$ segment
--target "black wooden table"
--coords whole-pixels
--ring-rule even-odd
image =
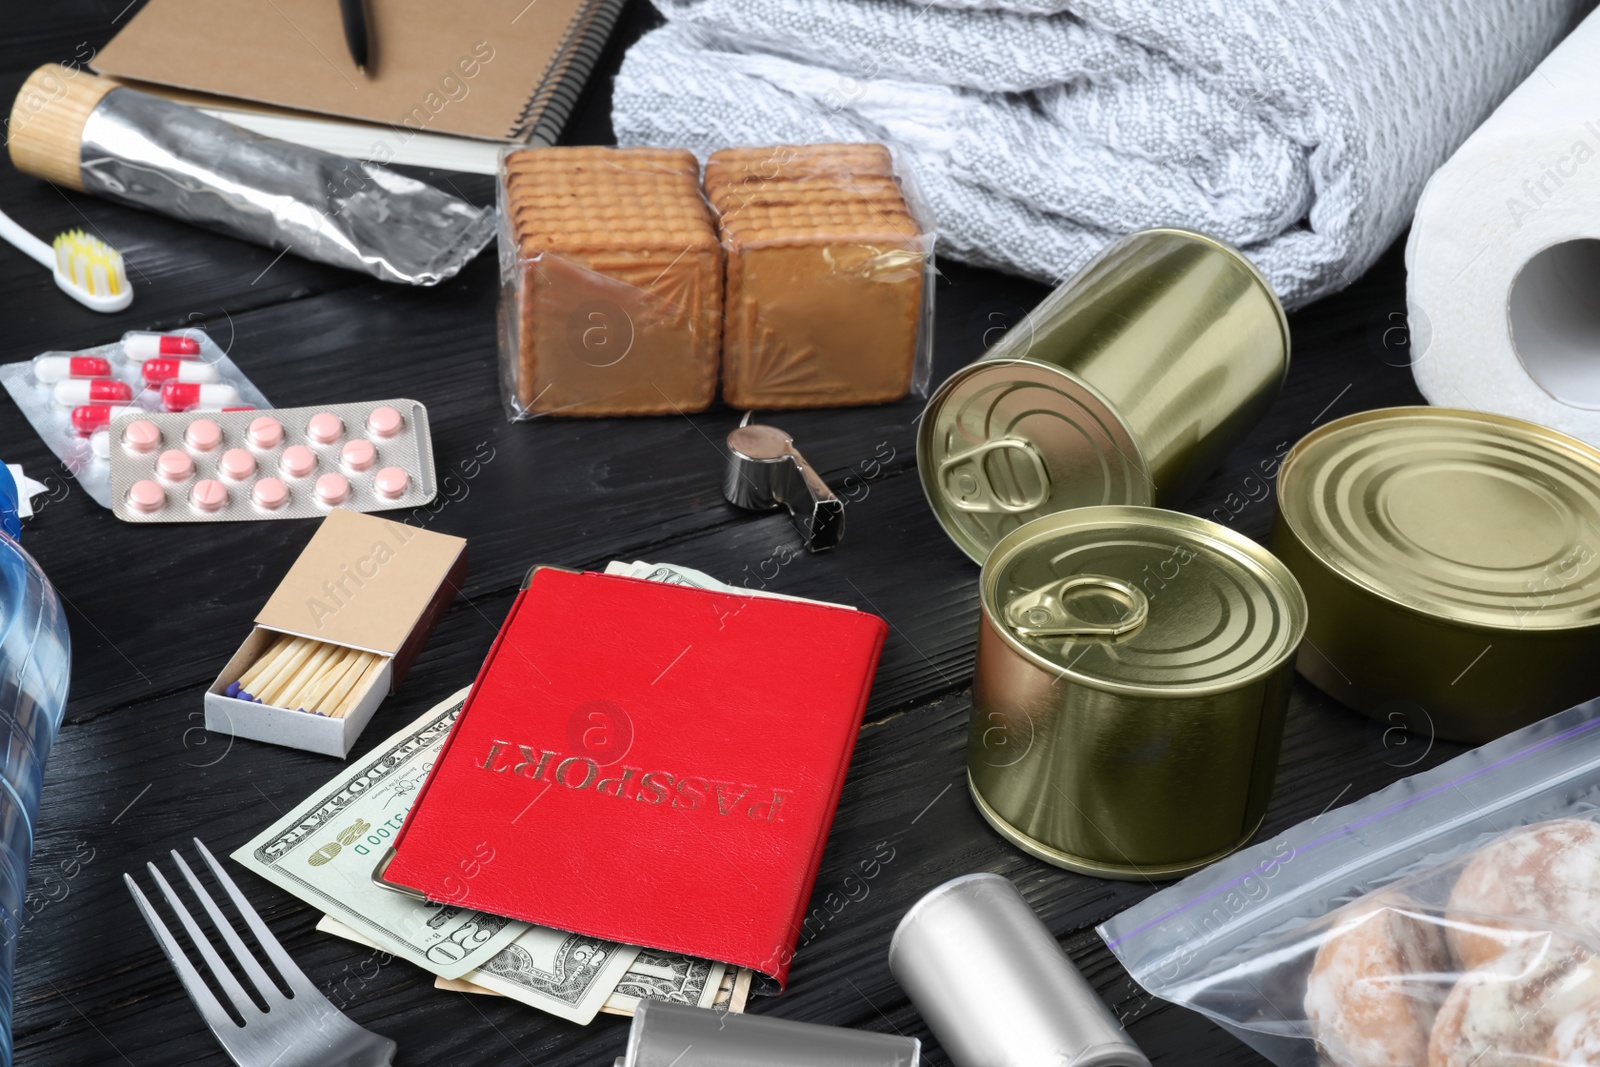
[[[1100,881],[1045,866],[1007,845],[981,820],[964,788],[963,763],[977,622],[976,569],[939,530],[923,498],[913,462],[916,403],[784,414],[780,423],[848,502],[848,535],[834,554],[798,555],[787,519],[739,513],[721,500],[722,440],[739,415],[722,407],[694,417],[506,423],[496,388],[494,322],[497,281],[492,251],[438,289],[416,291],[372,281],[54,188],[0,163],[0,206],[41,236],[88,225],[125,253],[138,296],[128,312],[100,317],[67,300],[29,259],[0,245],[0,362],[106,342],[130,328],[206,327],[278,406],[402,395],[429,405],[443,492],[421,521],[470,540],[469,581],[399,693],[382,704],[356,756],[472,678],[530,563],[599,568],[612,559],[680,562],[730,580],[875,610],[892,628],[812,902],[818,912],[782,997],[753,1001],[751,1011],[929,1037],[886,968],[888,936],[910,903],[945,879],[975,870],[997,871],[1015,882],[1156,1063],[1189,1067],[1265,1062],[1201,1016],[1149,999],[1111,957],[1092,927],[1152,892],[1150,884]],[[7,398],[0,399],[0,455],[51,488],[23,537],[69,606],[74,652],[70,706],[49,766],[15,986],[18,1064],[218,1065],[227,1063],[137,914],[120,876],[200,834],[217,852],[231,851],[341,769],[337,760],[205,732],[201,696],[315,526],[302,522],[137,527],[119,522],[75,487]],[[244,889],[305,972],[322,987],[340,985],[355,1020],[399,1042],[399,1065],[609,1064],[624,1044],[627,1021],[607,1016],[580,1028],[509,1001],[434,991],[430,975],[314,931],[314,909],[243,872]],[[1188,505],[1261,539],[1272,519],[1271,461],[1314,425],[1357,410],[1420,401],[1405,361],[1404,270],[1398,245],[1349,290],[1293,316],[1294,369],[1271,414]],[[1369,723],[1297,681],[1279,783],[1264,830],[1270,834],[1451,756],[1457,749]],[[127,0],[10,2],[0,43],[0,100],[7,104],[34,65],[86,57],[125,21]],[[1046,292],[1018,279],[943,262],[937,296],[936,381],[971,359]],[[609,141],[609,82],[624,49],[654,19],[642,1],[630,8],[567,134],[576,143]],[[482,204],[493,201],[489,178],[418,172]],[[870,855],[893,855],[864,891],[844,878]],[[733,886],[706,886],[707,910]]]

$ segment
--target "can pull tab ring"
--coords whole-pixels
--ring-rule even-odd
[[[951,508],[961,512],[1004,514],[1020,514],[1041,507],[1051,496],[1051,481],[1044,461],[1030,442],[1015,438],[999,438],[946,458],[939,464],[938,472]],[[1009,487],[998,485],[989,470],[988,461],[1003,457],[1017,461],[1028,477],[1023,479],[1012,473],[1008,479],[1017,483]]]
[[[1006,621],[1017,635],[1030,638],[1103,636],[1114,637],[1126,635],[1141,628],[1149,617],[1148,597],[1136,586],[1119,578],[1097,575],[1074,575],[1013,598],[1006,608]],[[1102,599],[1107,597],[1121,604],[1124,610],[1120,619],[1095,619],[1086,617],[1073,607],[1091,598]]]

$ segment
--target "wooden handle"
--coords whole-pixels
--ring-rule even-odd
[[[79,163],[83,130],[89,115],[108,92],[118,87],[117,83],[84,70],[48,63],[36,69],[24,83],[13,104],[9,122],[9,147],[11,160],[17,169],[59,185],[84,190]]]

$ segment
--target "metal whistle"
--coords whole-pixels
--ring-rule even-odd
[[[751,510],[771,510],[786,506],[809,551],[820,552],[835,548],[843,534],[845,506],[795,448],[791,437],[773,425],[751,425],[749,412],[739,426],[730,432],[727,441],[730,454],[724,482],[724,496],[734,505]]]

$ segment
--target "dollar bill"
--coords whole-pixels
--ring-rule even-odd
[[[856,610],[853,606],[812,600],[762,589],[735,586],[722,582],[699,570],[674,564],[610,561],[603,573],[723,592],[823,604],[827,606]]]
[[[742,1012],[749,987],[749,971],[674,953],[635,948],[627,959],[632,958],[599,1009],[608,1013],[631,1016],[641,1000],[656,1000],[707,1007],[724,1006]],[[480,973],[461,978],[435,978],[435,987],[447,991],[509,997],[548,1011],[546,992],[523,982],[482,983]],[[381,947],[331,916],[324,915],[317,925],[319,931],[381,951]],[[509,969],[510,961],[498,958],[484,970]],[[505,957],[518,947],[516,943],[500,955]]]
[[[603,573],[638,578],[646,580],[728,592],[740,592],[736,588],[695,569],[672,564],[652,564],[635,560],[632,564],[619,561],[610,561]]]
[[[750,982],[745,980],[741,996],[739,979],[742,974],[723,964],[671,953],[643,949],[600,1009],[605,1013],[632,1017],[641,1001],[653,1000],[707,1007],[722,1007],[742,1013]],[[472,994],[505,996],[532,1003],[515,991],[488,987],[469,980],[435,978],[435,988]]]
[[[737,973],[731,987],[727,1006],[728,1010],[737,1013],[744,1012],[750,991],[753,983],[754,973],[751,968],[741,968]]]
[[[529,929],[527,924],[461,907],[420,902],[373,885],[370,874],[398,830],[443,745],[468,691],[464,688],[381,744],[362,762],[348,769],[231,855],[233,860],[358,931],[381,949],[441,976],[457,977],[480,968]]]
[[[728,967],[724,964],[667,952],[644,950],[620,981],[607,1003],[607,1007],[631,1015],[642,1000],[651,1000],[709,1008],[714,1001]]]
[[[479,968],[460,979],[583,1025],[595,1017],[640,953],[639,948],[534,926]]]

